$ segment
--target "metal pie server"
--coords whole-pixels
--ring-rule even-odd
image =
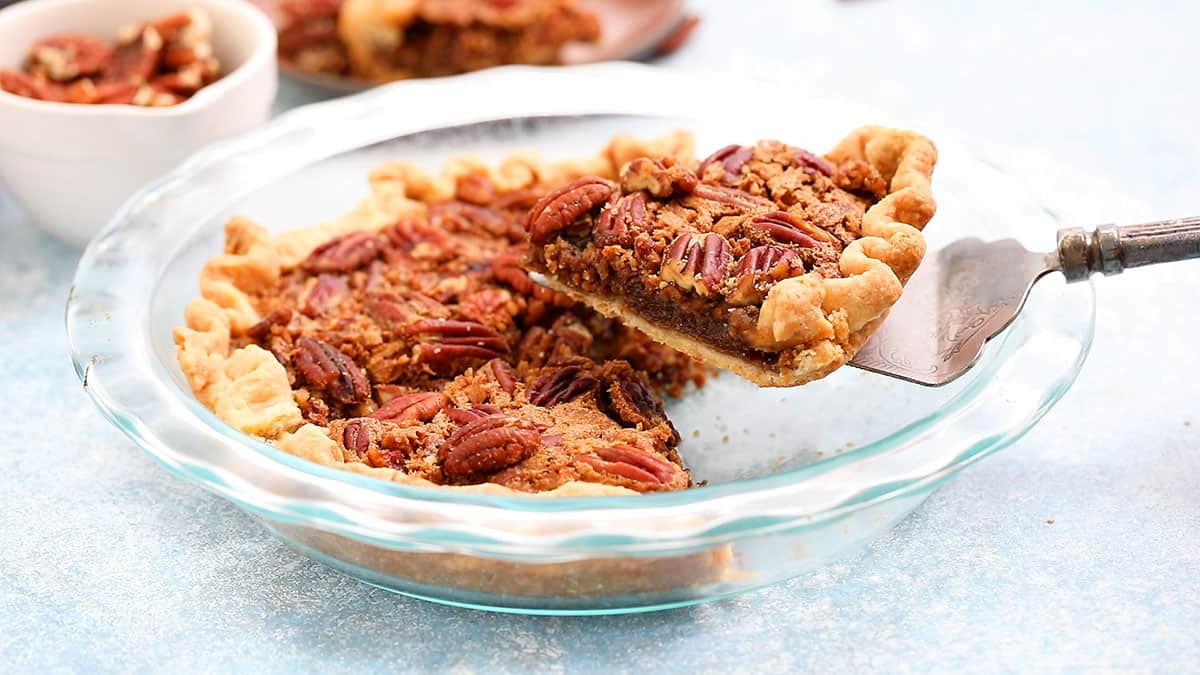
[[[943,386],[963,375],[978,361],[986,342],[1006,329],[1018,316],[1035,282],[1054,272],[1061,272],[1069,283],[1086,280],[1094,273],[1112,275],[1133,267],[1200,257],[1200,216],[1126,226],[1104,225],[1089,233],[1081,227],[1059,230],[1057,250],[1047,253],[1030,252],[1013,239],[990,242],[973,239],[961,239],[927,257],[907,285],[901,298],[878,331],[850,362],[851,366],[927,386]]]

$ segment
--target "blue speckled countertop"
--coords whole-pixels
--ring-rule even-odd
[[[966,471],[865,554],[770,589],[706,606],[647,615],[603,618],[519,617],[448,608],[393,595],[339,576],[286,549],[230,504],[169,476],[96,414],[70,370],[62,327],[62,308],[78,253],[41,234],[0,194],[0,398],[4,428],[0,472],[0,671],[161,671],[195,672],[584,671],[858,671],[1193,670],[1200,661],[1200,392],[1196,302],[1200,263],[1145,270],[1098,282],[1099,330],[1093,354],[1076,386],[1040,426],[1011,448]],[[736,3],[711,0],[693,3],[707,18],[688,47],[664,65],[732,69],[815,82],[834,92],[894,111],[919,126],[956,129],[994,145],[1026,147],[1036,187],[1070,205],[1066,218],[1084,224],[1125,217],[1166,217],[1200,212],[1200,50],[1194,36],[1200,13],[1196,3],[1005,2],[992,4],[886,0]],[[1033,157],[1047,157],[1096,177],[1083,192],[1058,196],[1055,175]],[[280,105],[300,103],[303,93],[285,87]]]

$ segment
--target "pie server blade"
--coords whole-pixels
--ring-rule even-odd
[[[1056,251],[1046,253],[1030,252],[1013,239],[990,242],[973,239],[958,240],[927,257],[907,285],[901,298],[882,325],[849,363],[851,366],[926,386],[943,386],[962,376],[978,361],[986,342],[1001,333],[1016,319],[1036,281],[1058,271],[1070,282],[1086,281],[1093,273],[1116,274],[1128,268],[1200,257],[1200,216],[1126,226],[1104,225],[1090,232],[1078,227],[1058,231]]]

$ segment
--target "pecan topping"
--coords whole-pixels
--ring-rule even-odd
[[[723,184],[731,186],[737,184],[740,178],[742,166],[753,157],[753,147],[733,144],[720,149],[702,161],[698,172],[701,177],[705,176],[710,166],[719,165],[723,170],[719,172],[712,172]]]
[[[783,242],[795,244],[808,248],[819,246],[822,243],[834,243],[838,240],[831,234],[787,212],[781,211],[777,211],[753,217],[749,222],[750,227],[763,231],[775,239]]]
[[[453,479],[464,479],[498,471],[519,463],[537,451],[542,445],[541,435],[530,422],[510,418],[500,415],[493,415],[467,423],[461,427],[446,440],[439,453],[445,475]]]
[[[427,363],[436,370],[446,369],[459,359],[491,359],[502,355],[508,351],[507,343],[502,335],[494,329],[472,321],[437,319],[427,319],[418,321],[406,327],[404,331],[411,335],[419,335],[423,341],[418,347],[418,360]]]
[[[572,225],[577,220],[605,202],[613,191],[611,184],[602,178],[593,176],[581,178],[549,193],[539,200],[529,212],[526,223],[526,228],[533,243],[542,245],[558,232]]]
[[[614,196],[598,218],[593,233],[594,240],[600,245],[612,245],[625,243],[631,230],[636,231],[646,228],[648,199],[645,192],[638,191],[622,196]]]
[[[800,259],[796,252],[790,249],[773,245],[763,245],[751,249],[742,259],[736,268],[736,281],[733,288],[727,295],[727,299],[731,304],[738,305],[758,304],[765,298],[769,288],[774,282],[790,276],[793,268],[803,269]]]
[[[498,212],[477,205],[456,201],[449,201],[431,205],[429,212],[430,221],[433,226],[441,228],[449,232],[501,236],[507,234],[508,222]]]
[[[798,164],[803,167],[815,170],[827,176],[833,176],[835,169],[834,165],[827,160],[809,151],[802,149],[797,149],[795,153],[795,159]]]
[[[444,231],[424,223],[406,220],[402,220],[383,232],[386,239],[391,246],[402,252],[410,252],[420,244],[425,243],[429,244],[433,251],[448,254],[452,252],[455,246],[454,240]]]
[[[575,302],[565,294],[542,286],[534,282],[527,272],[519,267],[516,259],[507,255],[496,258],[492,263],[493,274],[497,280],[506,284],[522,295],[531,297],[550,305],[561,307],[571,307]]]
[[[666,198],[678,193],[691,193],[699,183],[696,174],[684,167],[677,165],[672,157],[657,160],[641,156],[632,160],[622,167],[620,173],[620,183],[623,191],[630,193],[643,190],[658,198]]]
[[[374,293],[367,297],[364,307],[366,313],[383,327],[395,330],[424,318],[444,318],[450,316],[450,310],[441,303],[417,291],[403,291],[398,293]]]
[[[302,265],[305,270],[316,273],[327,272],[347,272],[366,265],[378,257],[381,248],[379,237],[373,233],[359,231],[337,237],[315,248]]]
[[[485,206],[496,201],[496,187],[487,176],[473,173],[458,178],[455,192],[457,199],[476,205]]]
[[[511,395],[515,390],[516,384],[516,375],[511,365],[500,359],[493,359],[490,363],[490,367],[494,377],[501,388],[507,393]]]
[[[581,365],[572,363],[553,368],[535,379],[528,387],[527,398],[531,404],[547,408],[574,400],[597,389],[600,381],[595,377],[584,372]]]
[[[370,386],[363,372],[351,358],[338,349],[320,340],[309,337],[301,337],[296,344],[298,351],[295,360],[296,369],[308,384],[324,391],[336,401],[347,404],[357,403],[366,399],[370,394]]]
[[[798,255],[792,250],[778,246],[770,245],[763,245],[751,249],[738,265],[737,270],[738,276],[766,274],[771,273],[780,265],[789,265],[798,260]]]
[[[346,423],[342,433],[342,446],[361,461],[377,444],[377,440],[373,436],[370,425],[364,419],[352,419]]]
[[[310,317],[315,317],[324,313],[330,308],[335,306],[345,298],[349,291],[346,279],[339,275],[321,274],[304,298],[301,312]]]
[[[766,199],[735,188],[723,186],[713,186],[701,182],[691,193],[695,197],[713,201],[744,211],[751,211],[770,208],[775,208],[774,203]]]
[[[677,470],[675,466],[646,452],[626,446],[599,447],[593,451],[596,456],[580,455],[580,459],[599,471],[652,486],[667,484],[675,477]]]
[[[703,296],[713,293],[726,278],[732,259],[729,244],[721,235],[711,232],[706,234],[685,233],[679,236],[668,249],[667,255],[660,269],[660,274],[663,279],[672,282],[685,289],[691,289]]]
[[[416,392],[395,397],[383,405],[369,416],[373,418],[398,422],[409,422],[413,421],[426,422],[432,419],[444,408],[449,404],[449,400],[442,392]]]
[[[292,320],[293,312],[289,307],[281,307],[271,311],[267,316],[257,323],[248,328],[246,332],[247,336],[257,341],[265,340],[273,331],[272,329],[277,326],[284,327]]]
[[[493,415],[501,414],[501,409],[493,405],[487,404],[477,404],[468,409],[460,408],[449,408],[445,410],[447,416],[457,425],[463,426],[472,422]]]

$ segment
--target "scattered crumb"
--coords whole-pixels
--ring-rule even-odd
[[[1186,427],[1191,427],[1191,421],[1189,420],[1184,420],[1183,424],[1185,428]]]
[[[846,445],[847,448],[852,448],[856,447],[856,443],[852,442],[847,442]]]
[[[701,433],[699,429],[695,429],[692,433],[693,437],[698,438],[700,437],[700,433]]]
[[[748,435],[752,433],[751,429],[749,428],[743,428],[742,431],[743,433]]]
[[[815,453],[816,456],[820,457],[824,455],[824,452],[819,450],[818,449]]]
[[[1049,519],[1045,520],[1045,522],[1047,525],[1051,525],[1055,523],[1055,520],[1053,519]]]
[[[730,440],[730,436],[727,434],[723,436],[722,441],[722,442],[727,444]]]

